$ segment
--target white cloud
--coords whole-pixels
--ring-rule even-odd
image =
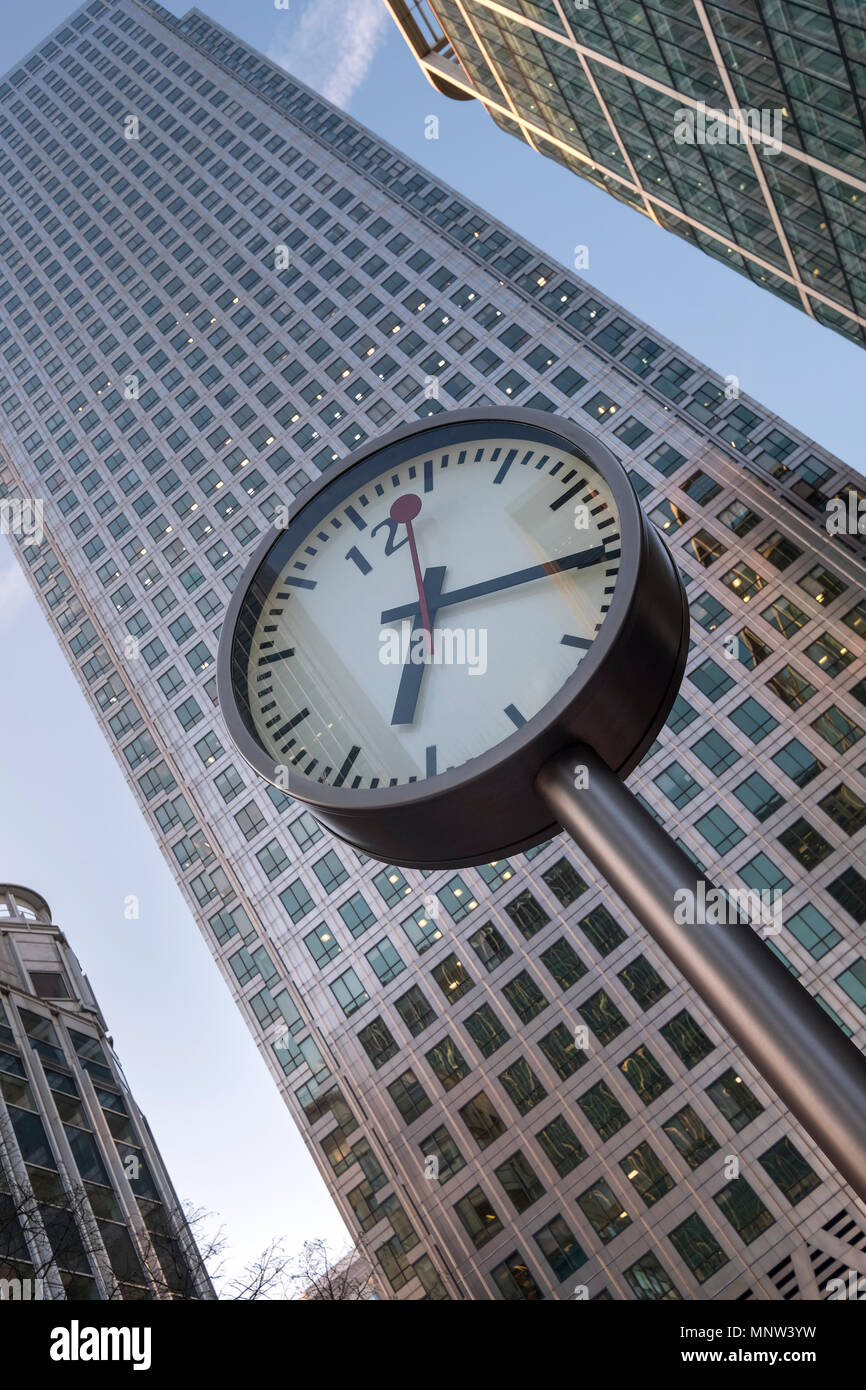
[[[353,0],[348,6],[345,0],[307,0],[302,19],[289,33],[276,35],[270,46],[268,57],[338,106],[346,108],[367,75],[390,24],[389,14],[381,0]]]

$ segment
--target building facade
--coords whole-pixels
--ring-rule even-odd
[[[479,98],[498,125],[688,241],[861,345],[866,339],[866,225],[862,209],[866,183],[866,16],[862,5],[837,1],[786,5],[773,0],[704,4],[702,0],[657,0],[624,6],[620,0],[568,3],[564,0],[384,0],[435,89],[457,99]]]
[[[206,1299],[214,1296],[206,1271],[147,1123],[130,1093],[93,991],[46,902],[38,894],[14,885],[0,885],[0,1296],[4,1299]]]
[[[92,0],[0,84],[0,434],[5,504],[20,561],[344,1218],[372,1256],[385,1298],[820,1298],[837,1270],[863,1267],[866,1214],[638,926],[565,839],[478,869],[423,873],[379,865],[335,842],[286,793],[261,783],[232,750],[217,707],[214,664],[223,613],[253,545],[288,497],[370,435],[454,405],[513,403],[587,420],[625,462],[644,507],[666,536],[688,585],[694,629],[687,677],[668,724],[633,778],[634,788],[718,884],[784,891],[784,930],[766,939],[848,1033],[862,1032],[865,1003],[863,825],[866,820],[863,545],[857,535],[827,534],[825,500],[860,483],[851,470],[435,179],[196,10],[179,20],[144,0]]]

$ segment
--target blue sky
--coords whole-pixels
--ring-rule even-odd
[[[47,898],[95,987],[131,1085],[150,1122],[179,1193],[216,1212],[227,1227],[234,1265],[254,1256],[273,1236],[285,1235],[290,1249],[318,1235],[340,1244],[346,1236],[338,1216],[41,612],[0,539],[0,734],[3,750],[3,795],[0,799],[0,880],[29,884]],[[394,145],[569,266],[577,243],[589,246],[588,280],[723,375],[735,373],[744,390],[862,471],[862,409],[866,356],[857,348],[498,130],[477,103],[453,103],[433,92],[420,73],[379,0],[289,0],[289,10],[232,0],[202,0],[201,9],[334,100]],[[38,6],[6,6],[0,69],[6,70],[73,12],[66,0],[42,0]],[[124,919],[124,899],[133,893],[142,901],[139,921]],[[425,139],[426,116],[439,116],[439,139]],[[188,6],[168,3],[180,15]]]

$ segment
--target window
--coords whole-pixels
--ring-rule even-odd
[[[469,943],[475,953],[488,972],[493,970],[507,959],[513,952],[492,922],[488,922],[469,937]]]
[[[851,966],[836,977],[837,982],[857,1006],[866,1012],[866,959],[859,957]]]
[[[788,598],[784,597],[779,597],[760,613],[762,617],[769,625],[778,629],[785,638],[789,638],[797,632],[810,620],[808,615]]]
[[[588,1155],[564,1117],[558,1115],[541,1130],[535,1136],[542,1150],[558,1174],[564,1178],[581,1163]]]
[[[739,1075],[732,1069],[728,1069],[710,1085],[706,1089],[706,1094],[726,1118],[737,1133],[763,1112],[763,1107]]]
[[[468,992],[474,987],[474,983],[462,963],[452,952],[443,961],[432,969],[432,976],[451,1004]]]
[[[388,1085],[388,1092],[402,1118],[409,1124],[430,1108],[432,1103],[413,1070],[409,1068],[393,1082]]]
[[[693,558],[704,568],[708,568],[727,551],[727,547],[723,545],[710,533],[705,528],[700,528],[688,539],[684,542],[682,548],[690,553]]]
[[[631,1218],[623,1208],[620,1200],[604,1180],[600,1180],[577,1198],[577,1202],[585,1216],[603,1243],[607,1244],[631,1224]]]
[[[676,807],[680,808],[685,805],[699,793],[700,786],[676,760],[652,780],[659,789]]]
[[[844,784],[840,784],[817,802],[820,807],[830,819],[849,836],[856,834],[866,823],[866,804],[851,788]]]
[[[341,948],[326,924],[322,923],[311,932],[304,936],[303,940],[316,963],[320,968],[326,965],[341,953]]]
[[[600,1081],[577,1098],[577,1104],[603,1140],[609,1139],[631,1119],[605,1081]]]
[[[600,905],[579,921],[578,925],[601,956],[605,956],[609,954],[626,939],[626,934],[614,919],[606,907]]]
[[[400,1050],[396,1041],[382,1018],[380,1016],[359,1032],[358,1037],[373,1066],[378,1069]]]
[[[395,1000],[395,1006],[401,1018],[412,1036],[417,1036],[422,1032],[436,1019],[436,1015],[422,991],[414,984],[407,992]]]
[[[783,667],[767,681],[767,686],[775,695],[792,709],[798,709],[816,693],[815,689],[795,668],[788,664]]]
[[[668,1233],[668,1238],[698,1282],[703,1283],[728,1262],[728,1257],[710,1230],[697,1214],[693,1214]]]
[[[347,1017],[354,1013],[368,1001],[369,997],[366,991],[354,970],[350,968],[331,983],[330,987],[338,1003]]]
[[[711,702],[717,702],[734,684],[733,678],[726,674],[718,664],[711,659],[707,659],[691,672],[689,678],[692,684],[704,694]]]
[[[794,1206],[820,1185],[821,1180],[788,1137],[784,1137],[759,1156],[759,1162],[775,1183]]]
[[[772,533],[762,542],[755,547],[757,553],[764,557],[777,569],[783,570],[802,555],[803,551],[781,532],[777,530]]]
[[[719,1149],[719,1145],[692,1107],[687,1105],[662,1124],[663,1130],[690,1168],[695,1169]]]
[[[715,806],[695,821],[695,827],[719,855],[724,855],[736,845],[746,834],[720,806]]]
[[[297,924],[314,906],[313,900],[303,883],[299,880],[296,880],[279,894],[279,898],[293,922]]]
[[[502,1230],[502,1224],[480,1186],[476,1186],[455,1205],[454,1209],[476,1248],[482,1248],[485,1244]]]
[[[486,1093],[481,1091],[458,1111],[469,1132],[482,1150],[506,1132],[506,1127]]]
[[[740,537],[745,536],[754,526],[760,522],[761,517],[741,502],[734,502],[719,513],[719,519],[731,530]]]
[[[72,997],[65,975],[59,971],[30,971],[30,977],[33,990],[38,997],[46,1000],[55,999],[71,999]]]
[[[730,712],[728,718],[754,743],[759,743],[778,725],[778,721],[761,705],[753,697],[748,698]]]
[[[841,643],[829,633],[825,632],[805,648],[805,654],[829,676],[834,677],[842,673],[855,659],[849,648]]]
[[[648,514],[650,519],[658,529],[664,532],[671,533],[689,521],[690,517],[678,503],[670,499],[666,498]]]
[[[440,1126],[419,1145],[426,1165],[430,1164],[431,1159],[435,1161],[431,1166],[441,1185],[458,1173],[465,1165],[465,1159],[445,1126]]]
[[[544,966],[561,989],[567,990],[583,976],[587,973],[587,968],[569,943],[561,936],[539,955]]]
[[[306,851],[323,836],[322,829],[309,812],[305,811],[288,825],[289,830],[302,852]]]
[[[256,853],[256,857],[268,879],[272,881],[279,876],[286,870],[291,867],[290,862],[281,844],[276,840],[272,840]]]
[[[564,1219],[559,1214],[533,1235],[535,1240],[560,1283],[566,1279],[587,1261],[587,1257]]]
[[[772,755],[772,760],[796,785],[803,787],[825,769],[823,765],[798,739],[792,739],[776,753]]]
[[[653,1253],[649,1252],[625,1271],[625,1277],[636,1299],[650,1301],[673,1301],[682,1299],[680,1293]]]
[[[532,1021],[547,1005],[547,1000],[532,977],[524,970],[503,986],[502,993],[523,1024]]]
[[[520,1114],[524,1115],[548,1095],[546,1090],[525,1059],[520,1057],[498,1077],[513,1104]]]
[[[763,1204],[757,1194],[744,1177],[740,1177],[730,1182],[712,1198],[746,1245],[755,1239],[776,1220]]]
[[[649,1144],[644,1142],[618,1162],[628,1180],[639,1194],[647,1207],[651,1206],[675,1186],[674,1180]]]
[[[606,990],[601,989],[582,1002],[578,1008],[579,1015],[587,1024],[602,1045],[607,1045],[629,1026],[627,1021],[615,1004]]]
[[[681,485],[681,489],[698,503],[702,505],[708,504],[721,490],[721,486],[706,474],[699,470],[694,473]]]
[[[863,729],[848,717],[841,709],[833,705],[811,723],[811,727],[840,753],[849,750],[863,735]]]
[[[525,1261],[519,1252],[515,1251],[491,1270],[491,1278],[504,1299],[508,1301],[542,1301],[542,1295],[527,1267]]]
[[[665,1091],[672,1084],[671,1080],[649,1050],[644,1045],[640,1045],[619,1064],[619,1068],[644,1103],[649,1104]]]
[[[526,940],[529,940],[549,922],[550,918],[541,905],[529,890],[524,890],[514,899],[505,905],[505,911]]]
[[[450,1090],[469,1074],[470,1067],[452,1038],[446,1035],[439,1043],[425,1053],[426,1060],[445,1091]]]
[[[335,851],[330,850],[322,858],[312,865],[313,870],[326,892],[331,893],[348,879],[348,873]]]
[[[400,870],[394,866],[389,865],[373,877],[373,881],[387,905],[393,907],[405,896],[411,892],[411,888]]]
[[[683,1009],[658,1029],[661,1035],[687,1068],[691,1069],[701,1061],[714,1049],[715,1045],[707,1036],[687,1010]]]
[[[348,928],[353,938],[359,937],[375,923],[376,918],[363,896],[357,892],[338,908],[338,912]]]
[[[366,953],[366,958],[381,983],[386,984],[396,978],[406,967],[404,962],[388,938],[386,937]]]
[[[784,798],[766,780],[760,773],[755,772],[734,788],[734,795],[755,817],[760,822],[766,821],[784,802]]]
[[[618,973],[618,977],[641,1009],[645,1011],[654,1006],[669,990],[668,986],[647,959],[643,955],[639,955]]]
[[[494,1169],[495,1174],[505,1191],[516,1211],[521,1214],[544,1194],[544,1188],[531,1165],[521,1151],[517,1151],[511,1157]]]
[[[470,892],[463,879],[458,875],[451,879],[436,895],[456,923],[460,921],[479,905]]]
[[[738,760],[739,755],[729,743],[715,730],[710,730],[707,734],[692,745],[692,751],[709,769],[715,776],[720,776]]]
[[[846,591],[848,587],[841,579],[822,565],[818,564],[811,569],[805,576],[798,581],[798,585],[816,601],[823,606],[830,604],[840,595]]]
[[[587,890],[587,885],[567,859],[563,857],[541,873],[541,877],[562,906],[567,907]]]
[[[549,1064],[561,1080],[565,1080],[588,1061],[586,1054],[577,1048],[573,1034],[564,1023],[558,1023],[553,1029],[538,1040],[538,1044]]]
[[[424,907],[420,907],[408,917],[402,920],[401,924],[409,939],[419,955],[432,947],[443,935],[435,917],[430,914]],[[433,903],[434,907],[438,909],[438,904],[434,898]]]
[[[832,851],[832,847],[805,818],[799,817],[777,837],[779,841],[800,863],[808,872],[818,866]]]
[[[841,935],[813,904],[807,903],[787,920],[787,926],[795,937],[809,952],[816,959],[820,959],[842,939]]]

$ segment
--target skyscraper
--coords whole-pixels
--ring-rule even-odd
[[[93,991],[46,902],[38,894],[14,885],[0,885],[0,1297],[7,1299],[212,1299],[210,1282],[147,1123],[129,1091]]]
[[[587,419],[625,462],[645,508],[667,537],[688,584],[694,627],[687,678],[668,725],[634,778],[640,794],[719,883],[784,890],[785,930],[767,939],[847,1031],[863,1027],[866,880],[851,861],[865,822],[862,541],[824,529],[825,499],[859,481],[848,468],[381,141],[196,10],[180,20],[145,0],[92,0],[1,83],[0,428],[5,496],[19,558],[341,1211],[372,1254],[385,1296],[410,1299],[607,1297],[614,1298],[808,1298],[858,1255],[866,1214],[646,937],[565,840],[471,871],[421,873],[373,863],[335,842],[279,788],[263,786],[231,749],[216,704],[214,661],[224,610],[254,540],[309,478],[385,427],[457,404],[516,403]]]
[[[699,0],[623,5],[620,0],[538,0],[527,6],[511,0],[385,0],[419,64],[438,92],[459,99],[479,98],[498,125],[830,327],[862,344],[866,341],[866,278],[864,72],[866,16],[862,5],[832,2],[805,6],[756,0],[735,4],[703,4]]]

